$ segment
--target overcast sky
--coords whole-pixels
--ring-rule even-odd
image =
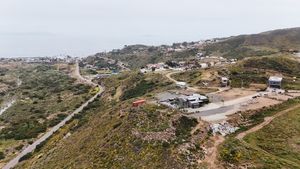
[[[170,44],[174,42],[189,41],[193,41],[215,37],[223,37],[233,35],[255,33],[279,28],[300,27],[300,0],[0,0],[0,56],[50,56],[64,54],[69,54],[75,56],[84,56],[98,52],[115,48],[120,48],[127,44]]]

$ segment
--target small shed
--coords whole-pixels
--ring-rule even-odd
[[[181,88],[186,88],[187,87],[187,83],[185,82],[177,82],[176,85],[177,86]]]
[[[281,89],[282,85],[282,82],[283,78],[281,77],[275,76],[271,76],[268,81],[269,86],[270,88],[274,88]]]

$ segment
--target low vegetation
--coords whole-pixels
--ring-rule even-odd
[[[20,142],[27,144],[30,144],[33,140],[50,127],[54,126],[67,116],[71,111],[75,109],[77,105],[80,105],[91,96],[89,93],[90,87],[81,84],[77,84],[74,79],[71,78],[63,72],[56,70],[55,66],[45,65],[34,65],[26,67],[14,71],[19,77],[22,82],[19,87],[12,92],[9,92],[10,95],[14,95],[17,101],[6,111],[1,115],[0,124],[3,128],[0,132],[0,140],[15,140],[17,141],[12,145],[0,147],[6,151],[4,152],[11,153],[12,151],[19,151]]]
[[[240,62],[239,64],[235,65],[230,68],[230,78],[232,87],[249,87],[251,83],[260,84],[266,84],[270,75],[278,74],[282,74],[284,78],[283,85],[285,89],[300,89],[300,82],[298,78],[300,77],[300,63],[289,56],[272,56],[270,57],[258,57],[250,58]]]
[[[102,60],[101,59],[100,57],[104,55],[104,56],[115,60],[119,60],[125,63],[128,63],[129,67],[133,69],[140,68],[146,65],[147,64],[153,63],[164,62],[171,60],[180,61],[192,58],[197,54],[199,50],[195,48],[196,49],[191,49],[180,51],[166,52],[168,51],[163,50],[159,47],[152,46],[136,45],[133,45],[129,46],[125,46],[123,49],[119,50],[115,50],[111,52],[105,54],[101,53],[97,54],[94,56],[89,57],[89,60],[94,60],[96,63]]]
[[[184,116],[178,111],[156,104],[153,99],[154,95],[158,92],[176,88],[174,84],[161,74],[152,73],[144,74],[135,71],[121,73],[99,81],[106,89],[103,95],[78,114],[48,140],[40,144],[34,152],[28,154],[21,159],[21,164],[16,168],[30,168],[34,169],[53,168],[168,168],[176,169],[187,168],[199,168],[199,161],[203,159],[205,152],[201,147],[209,136],[208,124],[200,120]],[[42,65],[20,71],[20,77],[23,82],[17,92],[19,100],[2,117],[0,122],[5,128],[0,131],[0,143],[13,146],[15,150],[20,150],[48,128],[55,125],[98,90],[79,84],[75,84],[75,80],[58,71],[51,66]],[[274,74],[283,74],[285,89],[300,89],[300,64],[291,58],[289,54],[298,50],[300,46],[299,28],[287,31],[282,30],[255,35],[246,35],[230,38],[224,41],[205,46],[203,50],[206,55],[215,54],[231,58],[247,58],[237,64],[218,72],[214,72],[208,76],[197,70],[189,71],[172,75],[179,81],[184,81],[192,85],[202,86],[203,76],[215,84],[220,84],[215,78],[219,76],[230,76],[231,87],[249,87],[253,84],[266,84],[268,77]],[[300,109],[295,109],[280,117],[275,119],[272,123],[260,130],[247,136],[242,140],[235,139],[233,134],[219,147],[219,159],[226,168],[300,168],[299,136],[300,132]],[[138,45],[126,46],[122,49],[89,57],[84,61],[104,71],[108,68],[113,71],[118,71],[117,62],[110,63],[101,56],[128,63],[131,68],[139,68],[150,63],[185,60],[194,57],[201,49],[179,49],[181,45],[173,47],[178,50],[169,52],[168,48]],[[240,113],[244,121],[238,132],[243,131],[263,121],[265,117],[273,115],[300,103],[300,99],[296,98],[270,108],[264,108],[258,112],[252,112]],[[147,102],[139,107],[132,107],[132,102],[141,98]],[[0,146],[0,159],[8,155],[5,153],[10,151]],[[98,74],[97,70],[82,71],[88,74]],[[0,76],[6,76],[6,70],[0,70]]]
[[[238,166],[246,166],[254,168],[300,168],[300,160],[299,162],[300,152],[298,147],[299,145],[300,125],[299,121],[300,115],[299,109],[295,109],[282,116],[274,119],[271,123],[260,130],[256,132],[252,133],[248,135],[244,138],[245,142],[237,140],[232,138],[227,140],[220,148],[220,157],[226,165],[231,164]],[[261,113],[257,113],[258,116],[252,117],[259,120],[261,116],[268,116],[288,108],[294,105],[299,104],[299,99],[287,102],[287,104],[280,105],[268,110]]]
[[[183,116],[179,118],[174,124],[175,128],[176,128],[175,133],[179,140],[182,139],[187,140],[191,135],[191,130],[198,124],[197,120],[193,118],[189,118],[185,116]]]
[[[168,89],[170,89],[174,87],[172,82],[171,82],[162,75],[153,73],[154,74],[143,74],[138,72],[135,72],[131,73],[126,73],[116,76],[114,76],[108,79],[104,80],[104,83],[109,86],[112,86],[108,89],[107,89],[111,96],[120,95],[119,98],[123,101],[128,100],[133,98],[137,98],[143,96],[151,97],[154,92],[161,91]],[[117,91],[119,87],[120,91]]]
[[[242,35],[234,37],[228,38],[227,40],[205,46],[204,51],[208,54],[214,54],[221,55],[228,58],[235,58],[242,59],[247,57],[262,56],[272,55],[278,53],[283,52],[296,51],[300,49],[300,28],[295,28],[291,29],[285,29],[266,32],[260,34],[248,35]]]
[[[175,80],[180,81],[187,82],[189,84],[193,85],[197,85],[198,83],[198,85],[202,82],[201,77],[202,74],[200,70],[191,70],[189,71],[177,73],[172,75],[172,78],[177,79]]]
[[[97,99],[79,114],[74,116],[73,120],[45,144],[39,152],[35,152],[31,158],[25,161],[18,167],[23,168],[29,167],[42,169],[43,168],[63,167],[72,168],[121,168],[119,167],[131,168],[195,168],[196,157],[204,155],[198,144],[195,146],[190,140],[200,137],[200,133],[191,135],[191,131],[198,122],[194,119],[182,117],[178,111],[170,109],[164,106],[147,103],[138,108],[131,107],[131,100],[116,100],[111,98],[116,93],[110,94],[122,84],[122,93],[128,91],[133,90],[129,86],[133,85],[134,87],[144,80],[149,82],[161,79],[154,85],[162,85],[170,82],[162,76],[157,74],[146,75],[135,73],[125,73],[105,79],[103,83],[107,84],[106,90],[101,99]],[[191,144],[187,154],[182,153],[182,146],[187,143]],[[152,98],[147,96],[150,93],[140,94],[142,98]],[[59,141],[59,136],[64,138],[69,133],[68,137]],[[153,89],[148,92],[153,92],[159,89]],[[65,133],[63,137],[62,133]]]

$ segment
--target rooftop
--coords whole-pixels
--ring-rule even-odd
[[[226,77],[221,77],[221,80],[223,81],[227,81],[230,80]]]
[[[271,76],[269,79],[269,81],[282,81],[283,78],[281,77],[275,76]]]

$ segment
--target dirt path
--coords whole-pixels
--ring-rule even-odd
[[[165,76],[170,80],[175,83],[176,83],[180,82],[176,80],[171,77],[173,74],[179,73],[181,72],[176,71],[175,72],[171,72],[166,74]],[[189,87],[188,85],[187,89],[189,90],[198,91],[198,89],[193,87]]]
[[[166,74],[164,74],[168,79],[175,83],[176,83],[180,82],[176,80],[171,77],[173,75],[182,72],[180,71],[173,71],[175,72],[170,72]],[[218,91],[214,92],[208,94],[216,94],[230,89],[231,88],[227,88],[211,87],[207,87],[209,90],[209,88],[212,89],[218,89],[216,90]],[[195,91],[199,91],[199,89],[195,87],[189,87],[188,85],[187,89],[190,90]]]
[[[72,72],[72,76],[74,76],[80,83],[84,83],[91,86],[96,86],[98,85],[89,80],[85,78],[80,74],[80,70],[78,61],[76,61],[75,68],[76,69]]]
[[[207,153],[205,159],[201,162],[207,164],[208,168],[211,169],[215,169],[220,168],[217,164],[218,150],[218,146],[224,142],[225,140],[225,138],[223,136],[217,135],[213,137],[214,142],[213,146],[207,149]]]
[[[261,129],[272,122],[274,119],[287,113],[298,108],[300,108],[300,105],[296,105],[288,109],[282,111],[274,115],[269,117],[265,117],[264,122],[248,130],[237,135],[236,138],[240,140],[243,144],[257,151],[265,153],[265,154],[278,159],[286,162],[293,165],[298,167],[300,165],[292,161],[276,156],[254,145],[252,145],[243,140],[244,137],[249,134],[257,131]]]
[[[295,109],[300,108],[300,105],[295,105],[297,106],[294,106],[290,108],[280,112],[270,117],[266,117],[264,118],[264,122],[259,124],[248,130],[238,134],[236,137],[237,139],[242,140],[245,136],[249,134],[257,131],[261,129],[265,126],[271,123],[273,120],[274,119],[286,113]]]

